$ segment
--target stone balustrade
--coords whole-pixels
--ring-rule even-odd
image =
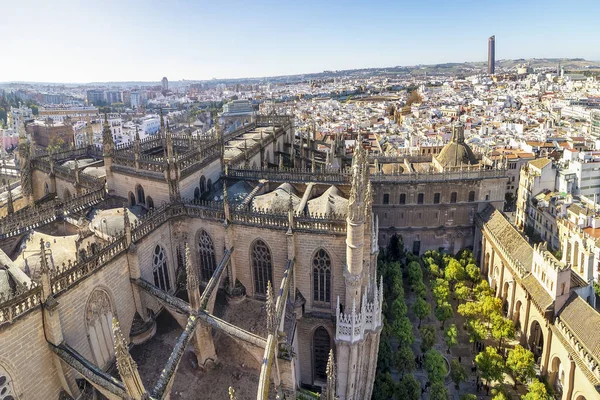
[[[5,293],[0,293],[0,326],[12,323],[13,320],[38,306],[41,300],[41,287],[33,281],[28,289],[26,286],[20,289],[13,295]]]
[[[336,341],[339,340],[352,343],[363,340],[366,331],[374,331],[382,326],[383,281],[381,277],[379,288],[374,284],[372,300],[369,300],[366,290],[363,295],[359,312],[357,310],[355,301],[352,306],[351,312],[347,313],[340,312],[339,295],[337,299],[336,316]]]
[[[312,172],[310,168],[306,169],[282,168],[283,169],[253,168],[227,168],[225,174],[227,178],[261,180],[265,180],[275,182],[305,183],[310,182],[333,184],[349,184],[351,179],[351,175],[348,170],[336,169],[326,169]]]
[[[22,234],[26,232],[54,221],[59,217],[65,217],[71,213],[80,211],[98,203],[104,198],[105,192],[103,188],[85,193],[83,195],[62,201],[54,201],[43,205],[25,209],[17,213],[15,213],[0,220],[0,239],[4,239]]]

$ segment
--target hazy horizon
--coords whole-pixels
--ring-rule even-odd
[[[600,35],[600,26],[595,20],[600,10],[600,2],[583,0],[570,2],[568,7],[556,0],[523,2],[508,0],[499,7],[470,0],[449,1],[431,0],[427,4],[384,1],[363,2],[345,1],[288,3],[263,1],[250,4],[234,0],[227,3],[227,7],[211,2],[176,1],[171,3],[147,1],[88,3],[81,4],[72,0],[58,0],[53,3],[38,1],[26,6],[18,3],[4,8],[0,34],[6,38],[3,51],[6,56],[0,75],[0,82],[87,84],[91,83],[158,82],[164,75],[171,81],[225,79],[245,79],[318,73],[324,71],[449,63],[483,62],[487,55],[487,38],[496,35],[496,59],[547,58],[583,58],[589,61],[600,60],[600,51],[593,40]]]

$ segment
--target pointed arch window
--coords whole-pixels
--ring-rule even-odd
[[[266,295],[267,289],[267,283],[272,280],[272,262],[271,253],[265,242],[261,240],[257,240],[252,247],[252,260],[254,276],[254,285],[255,293],[259,295]]]
[[[209,281],[213,274],[216,268],[216,260],[214,247],[213,242],[211,238],[207,232],[203,230],[199,236],[199,256],[201,273],[201,277],[203,281]]]
[[[169,277],[167,259],[165,250],[159,244],[155,248],[153,258],[153,269],[154,285],[165,291],[170,291],[170,281]]]
[[[112,326],[113,310],[110,298],[106,291],[99,289],[95,289],[88,299],[86,310],[86,320],[88,337],[93,356],[98,367],[104,369],[111,365],[115,355],[114,345],[112,331]]]
[[[323,303],[327,304],[330,303],[331,295],[331,259],[328,253],[323,249],[318,250],[313,259],[313,300],[318,303]]]
[[[0,400],[16,400],[17,396],[14,389],[11,377],[5,369],[0,366]]]

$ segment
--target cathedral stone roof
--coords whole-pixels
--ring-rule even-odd
[[[502,246],[513,258],[519,261],[528,272],[531,268],[533,257],[533,249],[529,243],[523,238],[512,224],[505,218],[503,214],[491,205],[488,205],[480,215],[485,226],[491,231]]]
[[[559,314],[559,318],[580,341],[587,350],[597,358],[600,358],[600,335],[597,333],[600,332],[600,314],[595,310],[583,299],[574,292],[567,301]]]
[[[293,208],[296,209],[301,200],[293,186],[288,183],[284,183],[271,192],[258,196],[253,199],[253,205],[255,209],[264,209],[282,213],[287,212],[289,208],[289,200],[291,195]]]
[[[347,212],[348,200],[340,195],[342,194],[336,186],[332,186],[321,195],[307,202],[310,215],[311,214],[328,214],[333,213],[339,215],[346,215]]]
[[[452,138],[450,142],[444,146],[440,153],[436,158],[440,165],[444,168],[459,167],[462,165],[476,165],[478,162],[471,148],[465,143],[464,136],[464,126],[460,125],[455,125],[453,128]]]
[[[550,309],[554,301],[550,295],[533,274],[529,274],[521,281],[524,287],[531,297],[534,303],[544,312]]]

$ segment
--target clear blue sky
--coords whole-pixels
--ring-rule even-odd
[[[578,57],[600,61],[600,0],[518,0],[493,1],[483,0],[339,1],[335,0],[221,1],[128,1],[50,0],[26,1],[0,0],[0,81],[88,82],[95,81],[158,81],[165,75],[171,80],[247,77],[316,72],[326,70],[467,61],[484,61],[487,56],[487,37],[496,34],[497,59],[541,57]]]

